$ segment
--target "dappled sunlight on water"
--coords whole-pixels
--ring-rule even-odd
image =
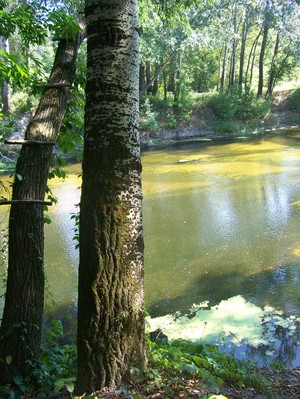
[[[143,176],[146,259],[146,288],[148,307],[154,315],[188,308],[191,302],[199,302],[209,298],[215,303],[223,298],[220,292],[227,298],[242,292],[247,284],[247,292],[255,292],[262,272],[275,270],[281,265],[288,265],[295,260],[290,249],[293,242],[298,240],[300,220],[295,213],[296,209],[292,204],[300,198],[300,153],[295,142],[276,137],[241,143],[236,142],[220,145],[202,144],[163,151],[150,152],[143,154]],[[262,305],[273,302],[275,306],[294,309],[298,305],[289,306],[293,301],[293,294],[283,303],[270,292],[256,302]],[[250,297],[255,299],[255,294]]]

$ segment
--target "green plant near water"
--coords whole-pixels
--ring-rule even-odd
[[[76,372],[76,344],[59,344],[59,340],[63,337],[64,333],[61,321],[57,320],[52,320],[49,327],[45,333],[45,342],[41,349],[40,361],[35,366],[34,371],[26,379],[18,375],[13,378],[14,386],[5,386],[0,387],[0,397],[4,399],[20,399],[27,395],[31,398],[30,394],[34,393],[34,399],[41,399],[46,397],[51,393],[58,392],[63,388],[67,389],[70,393],[73,391]]]
[[[291,110],[297,113],[299,113],[299,120],[300,118],[300,88],[297,88],[288,98],[288,105]]]
[[[177,340],[170,343],[162,341],[148,343],[149,351],[149,369],[148,380],[151,382],[147,385],[151,390],[151,383],[159,384],[169,393],[170,387],[175,381],[179,386],[185,383],[183,377],[191,378],[196,377],[201,380],[206,387],[213,388],[217,391],[225,382],[233,385],[239,388],[246,386],[256,388],[265,393],[268,397],[273,397],[265,379],[257,374],[251,371],[252,364],[235,359],[233,356],[220,352],[217,346],[205,342],[199,343],[195,343],[184,340]]]
[[[41,352],[39,368],[38,366],[33,373],[34,380],[36,381],[37,387],[40,393],[41,399],[44,392],[58,391],[65,386],[70,392],[73,391],[73,385],[75,380],[77,361],[76,348],[76,344],[64,344],[62,345],[58,343],[59,339],[64,335],[62,324],[60,320],[52,320],[49,329],[46,331],[45,336],[46,340]]]
[[[207,98],[207,106],[212,109],[215,116],[215,128],[220,132],[228,132],[232,133],[240,131],[241,128],[263,119],[270,109],[270,101],[261,98],[257,98],[253,92],[242,92],[238,86],[236,86],[230,89],[221,91]]]
[[[140,119],[141,129],[148,132],[153,132],[156,130],[158,130],[159,126],[157,119],[158,115],[158,112],[154,111],[153,106],[149,98],[150,97],[145,97],[142,102],[140,112]]]
[[[217,391],[226,382],[238,387],[247,386],[257,388],[271,397],[264,379],[251,371],[247,363],[236,360],[231,356],[220,352],[217,346],[206,343],[194,343],[184,340],[169,342],[163,340],[154,342],[148,340],[148,349],[149,369],[146,377],[139,375],[139,370],[131,370],[132,378],[137,377],[135,382],[150,392],[159,386],[163,389],[167,397],[172,397],[173,387],[184,386],[189,378],[196,378],[200,380],[200,384],[213,388]],[[14,387],[0,387],[0,398],[21,399],[26,394],[34,393],[36,399],[41,399],[52,393],[58,392],[63,388],[72,393],[76,374],[76,344],[58,344],[64,334],[61,320],[52,320],[49,327],[45,333],[45,341],[42,348],[40,360],[36,366],[31,376],[25,379],[17,375],[14,379]],[[119,389],[126,389],[124,386]]]

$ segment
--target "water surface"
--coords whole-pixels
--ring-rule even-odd
[[[256,140],[224,143],[220,145],[199,143],[170,150],[145,153],[143,157],[144,218],[146,253],[146,298],[150,313],[156,315],[186,309],[193,303],[209,300],[212,305],[238,294],[260,306],[270,304],[290,313],[297,313],[300,305],[299,283],[300,273],[299,261],[300,251],[300,172],[299,131],[282,137],[266,137]]]
[[[277,308],[290,315],[299,316],[300,302],[299,280],[300,274],[300,130],[293,130],[281,135],[265,136],[257,139],[220,142],[207,142],[187,143],[142,153],[144,202],[143,206],[145,249],[145,284],[146,308],[153,317],[177,311],[186,312],[193,304],[208,300],[211,307],[224,300],[240,295],[248,301],[261,308],[267,305]],[[73,308],[76,301],[78,254],[74,246],[74,220],[70,219],[71,214],[78,211],[75,205],[79,202],[80,192],[79,165],[73,165],[69,170],[69,178],[64,181],[51,181],[53,192],[60,201],[50,209],[49,214],[53,222],[46,226],[46,248],[45,259],[47,278],[47,303],[55,302],[56,306]],[[5,229],[9,210],[2,205],[0,209],[1,228]],[[0,267],[0,274],[4,273],[3,263]]]

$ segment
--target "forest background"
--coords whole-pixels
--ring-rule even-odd
[[[283,108],[288,111],[283,123],[287,126],[298,123],[299,94],[297,87],[299,80],[299,8],[296,2],[279,1],[275,2],[246,2],[228,1],[199,3],[196,7],[179,12],[171,11],[165,4],[163,14],[155,1],[140,2],[140,14],[139,19],[141,60],[140,65],[140,119],[143,145],[154,144],[157,139],[200,135],[241,134],[262,131],[282,125]],[[8,22],[3,16],[1,43],[0,74],[3,117],[1,131],[2,138],[9,136],[18,137],[37,105],[41,89],[38,85],[45,80],[51,69],[55,52],[56,43],[52,36],[71,33],[75,22],[82,11],[82,5],[76,8],[66,3],[50,12],[51,21],[38,26],[35,35],[31,30],[29,15],[24,12],[18,16],[22,7],[16,7]],[[64,121],[58,144],[62,151],[70,154],[82,141],[84,109],[85,60],[86,46],[83,42],[78,59],[76,79],[72,89],[72,95]],[[1,145],[2,161],[5,154],[10,158],[7,147]],[[281,102],[274,115],[271,111],[272,99],[275,106]]]

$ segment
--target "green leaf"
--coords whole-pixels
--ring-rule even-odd
[[[8,356],[6,356],[5,360],[8,365],[12,362],[12,358],[9,354]]]
[[[56,381],[54,385],[55,391],[59,391],[63,388],[65,384],[64,380],[60,379]]]
[[[187,365],[182,365],[178,366],[178,370],[183,371],[185,371],[190,374],[195,374],[199,371],[198,367],[194,364],[185,364]]]
[[[115,393],[118,394],[123,394],[127,395],[128,394],[128,390],[126,386],[120,386],[120,387],[116,389]]]
[[[74,384],[75,378],[73,377],[69,377],[71,378],[65,379],[65,385],[67,389],[70,393],[73,392],[74,388]]]
[[[51,224],[52,222],[51,218],[46,215],[44,215],[44,223],[47,224]]]
[[[23,383],[23,379],[20,375],[16,375],[13,379],[14,383],[19,386],[20,385]]]

